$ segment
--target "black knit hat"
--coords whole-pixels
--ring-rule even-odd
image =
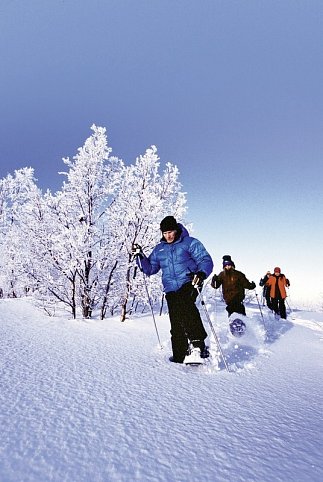
[[[229,255],[224,255],[222,258],[224,263],[224,261],[232,261],[231,256]]]
[[[223,259],[223,267],[228,266],[226,265],[230,265],[234,267],[235,269],[235,265],[233,261],[232,260],[230,255],[224,255],[222,259]]]
[[[178,226],[176,219],[172,216],[167,216],[161,221],[160,226],[160,228],[162,232],[177,230],[179,229]]]

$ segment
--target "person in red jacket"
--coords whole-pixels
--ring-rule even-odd
[[[286,291],[286,287],[290,286],[289,280],[281,273],[281,269],[278,267],[274,267],[274,274],[269,277],[264,286],[268,286],[270,290],[271,306],[274,312],[282,318],[286,320],[286,311],[285,300],[287,296]]]

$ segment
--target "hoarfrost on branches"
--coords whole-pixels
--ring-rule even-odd
[[[62,303],[75,317],[80,314],[87,319],[97,312],[101,318],[119,311],[122,322],[138,307],[147,305],[147,296],[142,273],[138,272],[131,254],[132,243],[141,244],[147,256],[160,238],[159,224],[161,219],[170,214],[182,222],[186,211],[186,196],[179,181],[179,169],[167,161],[164,171],[160,171],[160,162],[156,146],[151,146],[130,165],[126,166],[123,161],[111,155],[112,151],[108,144],[105,128],[92,125],[92,134],[72,159],[64,157],[63,161],[67,168],[61,190],[53,194],[49,190],[44,194],[38,189],[32,168],[24,168],[0,181],[0,242],[5,254],[1,261],[1,286],[4,296],[21,296],[31,294],[41,302],[48,311],[55,301]],[[153,303],[162,300],[162,291],[160,277],[156,276],[145,280]]]

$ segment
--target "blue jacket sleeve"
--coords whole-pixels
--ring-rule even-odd
[[[139,268],[148,276],[150,276],[157,273],[160,269],[160,265],[158,260],[156,256],[155,249],[154,249],[151,254],[148,258],[145,256],[139,258],[139,257],[136,258],[136,262]]]
[[[190,247],[192,257],[195,261],[197,265],[197,271],[203,271],[207,277],[212,273],[213,267],[213,262],[211,257],[202,243],[198,239],[194,239]]]

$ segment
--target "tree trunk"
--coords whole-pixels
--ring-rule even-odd
[[[105,317],[108,306],[108,295],[110,288],[113,275],[114,272],[118,264],[118,261],[115,261],[115,263],[112,268],[109,275],[107,283],[105,288],[105,292],[103,297],[101,309],[101,315],[100,317],[102,321]]]

